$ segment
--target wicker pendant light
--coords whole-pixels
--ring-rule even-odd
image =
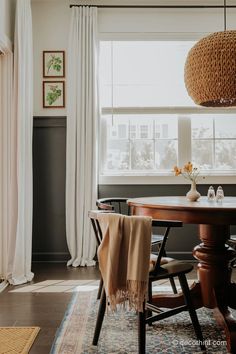
[[[224,31],[214,33],[202,39],[189,51],[185,65],[185,84],[189,95],[196,104],[208,107],[225,107],[236,106],[236,31],[228,31]],[[226,27],[226,20],[225,20],[225,29]],[[224,10],[226,11],[226,7],[225,5]],[[225,18],[226,19],[226,13],[225,11]]]

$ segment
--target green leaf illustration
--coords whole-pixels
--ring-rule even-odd
[[[51,54],[46,66],[47,66],[47,73],[48,75],[50,70],[52,67],[55,71],[60,72],[62,68],[62,62],[61,58],[55,55]]]
[[[61,96],[62,92],[62,90],[58,88],[58,85],[50,85],[49,91],[48,91],[46,96],[46,100],[50,106]]]

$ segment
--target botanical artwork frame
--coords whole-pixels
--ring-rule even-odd
[[[43,107],[46,108],[64,108],[65,106],[65,82],[63,81],[43,81]]]
[[[43,77],[46,78],[64,78],[65,76],[65,51],[57,50],[52,50],[48,51],[43,51]]]

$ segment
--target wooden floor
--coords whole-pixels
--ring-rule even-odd
[[[73,293],[34,293],[30,292],[24,293],[12,293],[13,286],[8,286],[6,290],[0,294],[0,326],[39,326],[41,329],[39,334],[30,351],[30,354],[49,354],[51,346],[54,340],[55,334],[64,316],[65,311]],[[67,268],[65,264],[50,264],[38,263],[33,266],[33,271],[35,275],[33,283],[35,283],[47,280],[71,280],[98,279],[99,273],[97,269],[93,267],[83,268],[75,268],[69,267]]]
[[[0,326],[39,326],[41,330],[29,354],[49,354],[57,330],[64,316],[68,304],[73,294],[72,292],[23,292],[10,292],[18,287],[8,286],[0,295]],[[68,267],[64,264],[51,264],[39,263],[33,265],[33,271],[35,274],[32,284],[48,280],[90,280],[99,278],[99,272],[95,267],[81,268],[76,268]],[[196,279],[196,269],[187,275],[189,279]],[[19,285],[18,289],[23,287]],[[235,274],[233,279],[236,279]]]

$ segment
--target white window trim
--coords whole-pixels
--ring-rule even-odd
[[[236,108],[232,107],[228,108],[207,108],[198,106],[192,107],[181,106],[175,107],[171,107],[103,107],[101,110],[102,115],[113,115],[117,114],[121,115],[134,114],[174,114],[183,115],[178,121],[182,120],[182,130],[178,137],[187,133],[186,130],[189,130],[188,122],[183,123],[184,115],[190,114],[236,114]],[[128,173],[122,172],[122,175],[115,173],[110,173],[103,176],[99,170],[98,181],[100,185],[132,185],[175,184],[189,184],[182,176],[175,177],[172,173],[165,172],[157,173],[147,172],[149,173]],[[198,40],[210,33],[195,32],[193,33],[139,33],[100,33],[98,38],[102,41],[124,41],[135,40],[140,41],[145,40],[150,41],[154,40],[173,41],[181,40],[182,41]],[[232,171],[226,171],[222,172],[216,171],[202,171],[202,173],[198,180],[198,184],[236,184],[236,172]],[[186,134],[185,138],[184,145],[182,139],[178,139],[178,147],[182,160],[178,161],[180,166],[190,160],[191,142],[191,134],[189,134],[188,148],[186,150]],[[101,166],[103,166],[104,152],[104,147],[101,141],[100,144],[100,148]],[[100,128],[104,131],[103,127]]]
[[[173,175],[167,173],[164,175],[144,175],[140,176],[134,175],[99,175],[99,185],[171,185],[178,185],[189,184],[189,181],[180,176],[177,177]],[[222,173],[221,175],[212,175],[207,171],[201,175],[198,180],[197,184],[205,184],[207,185],[216,184],[220,185],[225,184],[236,184],[236,176],[231,174],[227,175]]]
[[[189,114],[226,114],[224,113],[230,114],[234,114],[236,113],[236,109],[235,107],[223,108],[207,108],[198,106],[194,107],[168,107],[162,106],[164,107],[112,107],[114,108],[107,107],[103,107],[101,110],[102,115],[107,115],[118,114],[120,115],[125,114],[123,115],[132,114],[130,115],[137,114],[184,114],[182,115]]]

